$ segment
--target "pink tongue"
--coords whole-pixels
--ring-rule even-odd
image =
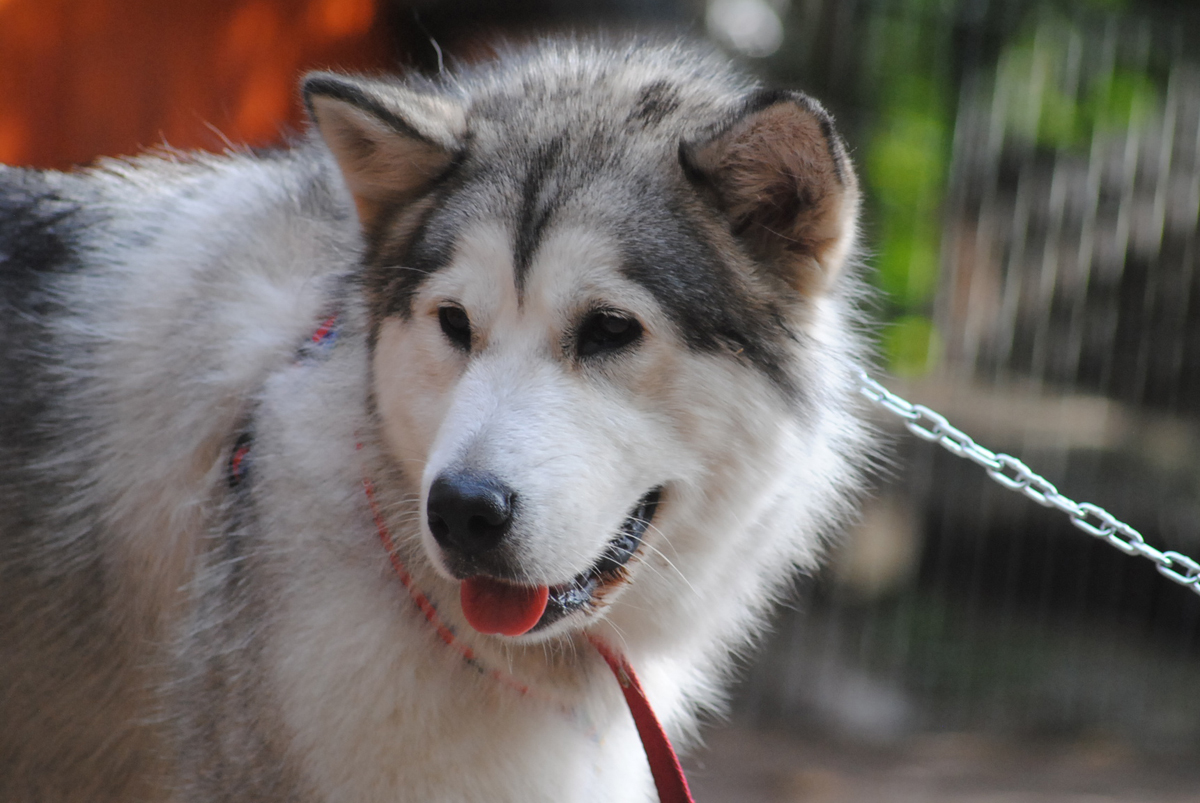
[[[461,582],[460,596],[463,612],[469,623],[478,631],[485,634],[520,635],[532,629],[541,618],[548,602],[549,589],[545,586],[523,586],[510,584],[484,576],[475,576]]]

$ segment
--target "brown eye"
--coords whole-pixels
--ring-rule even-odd
[[[445,305],[438,308],[438,316],[440,325],[443,332],[453,345],[469,353],[471,346],[471,329],[470,320],[465,310],[457,305]]]
[[[613,310],[596,310],[589,314],[580,325],[577,336],[576,350],[579,357],[583,358],[601,355],[623,349],[631,345],[641,337],[643,330],[636,318]]]

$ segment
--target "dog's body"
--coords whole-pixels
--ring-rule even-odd
[[[687,742],[698,710],[715,704],[731,650],[745,644],[790,574],[815,562],[821,537],[849,513],[871,441],[854,400],[854,366],[861,358],[849,261],[858,199],[853,172],[823,110],[801,95],[764,92],[712,57],[675,46],[606,49],[562,44],[510,57],[458,80],[401,84],[317,74],[304,85],[318,135],[293,149],[262,155],[139,159],[71,175],[0,169],[0,801],[641,801],[653,798],[646,761],[616,684],[587,640],[598,637],[629,657],[671,734]],[[380,536],[395,539],[395,569]]]

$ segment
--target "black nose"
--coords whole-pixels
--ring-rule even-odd
[[[439,544],[445,549],[453,550],[464,556],[472,556],[496,547],[509,529],[512,521],[515,492],[494,476],[475,472],[447,472],[438,476],[430,487],[427,505],[427,519],[430,530]]]

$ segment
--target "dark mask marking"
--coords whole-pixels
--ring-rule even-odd
[[[557,192],[545,198],[544,189],[548,179],[558,164],[564,145],[562,137],[557,137],[544,144],[539,145],[530,158],[521,190],[521,204],[515,236],[514,263],[514,276],[519,298],[522,293],[532,258],[538,247],[545,227],[559,202],[561,193]]]
[[[795,336],[785,324],[779,300],[758,295],[722,263],[713,245],[709,243],[683,210],[664,210],[659,215],[642,214],[621,237],[624,275],[647,289],[678,328],[688,346],[696,351],[728,353],[756,367],[792,401],[802,395],[787,369],[788,356],[787,341]]]
[[[680,107],[681,101],[678,94],[668,81],[662,80],[648,84],[644,87],[639,95],[634,108],[627,117],[627,123],[640,123],[646,127],[650,127],[658,124]]]
[[[376,237],[376,242],[370,244],[365,258],[367,291],[375,322],[394,314],[406,318],[411,314],[411,300],[416,290],[429,276],[448,265],[453,256],[454,248],[465,221],[459,205],[452,202],[475,172],[462,159],[427,192],[429,206],[421,215],[412,232],[403,243],[380,246],[388,241],[382,237]],[[404,210],[397,210],[388,222],[392,226]]]

